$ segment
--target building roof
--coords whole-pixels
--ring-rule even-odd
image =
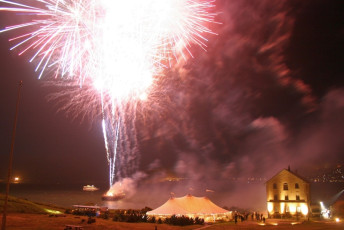
[[[304,181],[304,182],[309,184],[309,181],[305,178],[301,176],[294,172],[293,172],[288,168],[289,169],[284,169],[279,172],[273,176],[273,177],[266,181],[266,183],[267,183],[276,177],[283,172],[287,172],[296,177]]]
[[[191,195],[187,195],[182,197],[177,198],[171,197],[169,200],[159,207],[151,211],[147,212],[147,215],[177,215],[198,214],[208,215],[211,214],[229,214],[229,211],[218,206],[205,197],[196,197]]]

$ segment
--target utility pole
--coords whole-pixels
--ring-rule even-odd
[[[20,98],[20,94],[23,83],[21,80],[19,83],[17,101],[16,106],[16,110],[13,128],[11,144],[9,160],[8,171],[8,175],[6,187],[6,191],[3,209],[2,226],[1,230],[5,230],[6,228],[6,223],[7,207],[10,184],[11,174],[12,169],[13,155],[15,139],[16,129],[17,123],[18,113]]]

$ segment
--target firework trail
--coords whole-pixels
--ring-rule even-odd
[[[115,181],[117,158],[126,163],[133,162],[133,153],[137,147],[135,124],[135,103],[148,96],[150,90],[154,89],[154,81],[161,76],[161,71],[179,57],[186,58],[191,55],[190,48],[193,43],[205,49],[206,34],[213,33],[208,29],[207,24],[214,22],[215,13],[210,13],[214,6],[214,0],[128,0],[124,1],[108,0],[40,0],[12,1],[0,0],[1,5],[0,11],[16,13],[26,22],[3,28],[0,32],[21,31],[9,40],[13,45],[11,50],[15,49],[19,51],[19,55],[26,54],[31,57],[30,62],[35,62],[38,78],[51,77],[79,85],[79,87],[93,87],[90,92],[99,94],[101,104],[102,124],[106,152],[109,165],[109,185],[113,185]],[[128,119],[128,113],[133,115]],[[117,157],[120,152],[122,157]]]

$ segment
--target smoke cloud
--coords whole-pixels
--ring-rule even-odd
[[[295,21],[287,1],[262,1],[217,1],[219,15],[217,21],[222,23],[211,28],[219,35],[210,37],[209,46],[205,52],[196,48],[192,49],[195,58],[185,61],[181,60],[174,68],[168,71],[160,83],[161,94],[151,95],[151,99],[158,95],[164,95],[152,103],[148,114],[138,126],[144,127],[138,132],[142,158],[140,169],[147,172],[147,178],[139,183],[139,196],[152,205],[160,205],[167,200],[171,192],[181,196],[187,193],[203,196],[208,196],[220,205],[265,209],[265,181],[287,166],[306,176],[316,162],[335,163],[343,146],[343,131],[344,123],[341,119],[344,111],[344,92],[340,89],[331,91],[319,101],[312,91],[312,87],[296,77],[293,70],[289,68],[285,56],[293,31]],[[178,178],[178,181],[167,181],[171,178]]]

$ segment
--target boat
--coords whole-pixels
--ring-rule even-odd
[[[83,186],[83,190],[86,191],[96,191],[100,189],[98,188],[93,185],[85,185],[87,186]]]
[[[114,194],[110,192],[107,193],[102,196],[102,200],[105,201],[117,201],[125,198],[125,196],[126,196],[124,192],[116,193]]]

